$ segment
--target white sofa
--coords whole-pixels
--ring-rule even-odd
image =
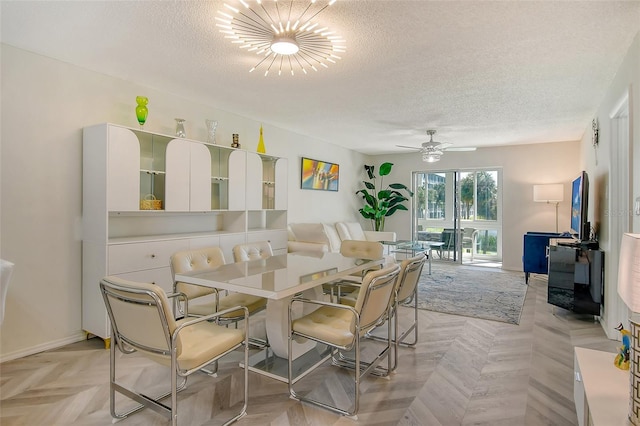
[[[288,226],[289,237],[288,238],[288,252],[305,251],[340,252],[340,247],[343,240],[376,241],[396,241],[396,236],[395,232],[385,231],[364,231],[358,222],[338,222],[334,224],[324,223],[293,223]]]

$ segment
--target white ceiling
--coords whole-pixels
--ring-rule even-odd
[[[306,75],[248,73],[258,57],[226,41],[215,26],[214,15],[222,6],[222,1],[95,1],[1,2],[1,38],[4,43],[186,97],[228,111],[369,154],[405,152],[394,145],[417,145],[427,140],[426,129],[437,128],[436,140],[459,146],[492,146],[574,140],[581,139],[634,37],[640,29],[640,1],[481,1],[427,1],[339,0],[316,19],[346,39],[347,51],[337,63]]]

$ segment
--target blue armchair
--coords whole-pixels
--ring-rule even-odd
[[[522,262],[523,260],[523,268],[525,275],[525,281],[528,285],[529,273],[548,274],[548,269],[547,248],[549,245],[549,240],[552,238],[562,238],[563,234],[558,233],[540,232],[527,232],[524,236],[524,244]]]

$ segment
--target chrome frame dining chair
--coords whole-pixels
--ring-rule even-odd
[[[186,298],[184,294],[167,294],[155,284],[140,283],[109,276],[101,279],[100,288],[112,328],[113,341],[110,347],[110,411],[113,419],[122,419],[144,408],[150,408],[170,419],[173,426],[178,424],[178,404],[177,393],[186,387],[187,377],[244,345],[244,401],[239,412],[223,424],[231,424],[246,414],[248,395],[248,311],[245,307],[237,306],[227,310],[196,318],[190,317],[176,321],[171,310],[169,298],[179,297]],[[154,398],[143,394],[117,380],[116,347],[124,354],[138,353],[162,365],[170,367],[171,391]],[[227,328],[216,324],[215,320],[231,311],[243,311],[245,328],[240,329]],[[118,413],[116,409],[116,391],[140,404],[126,412]],[[169,406],[160,401],[170,395],[171,401]],[[183,378],[178,385],[178,377]]]
[[[372,372],[386,356],[387,360],[386,375],[391,371],[392,366],[389,354],[392,346],[392,327],[388,321],[388,338],[384,347],[375,357],[373,362],[361,363],[361,347],[360,340],[365,337],[366,333],[377,326],[390,315],[390,300],[395,297],[397,279],[400,269],[400,265],[392,264],[381,269],[368,272],[363,278],[360,293],[354,306],[299,298],[291,301],[289,305],[288,336],[288,377],[289,391],[292,398],[311,403],[346,416],[356,416],[359,409],[360,391],[360,384],[363,377]],[[292,342],[297,338],[306,338],[328,346],[331,350],[332,364],[341,367],[341,351],[353,351],[355,355],[353,367],[355,393],[353,410],[345,409],[295,392],[294,383],[300,382],[293,377],[293,369]],[[300,318],[292,319],[293,308],[295,304],[317,305],[318,309]],[[316,364],[310,371],[318,367]]]
[[[398,360],[398,346],[415,347],[418,341],[418,316],[417,293],[419,280],[425,263],[427,258],[424,253],[420,253],[413,257],[403,260],[400,264],[400,271],[398,277],[396,297],[392,301],[391,316],[385,320],[393,322],[394,333],[392,339],[394,346],[394,357],[392,371],[397,368]],[[399,313],[400,306],[406,306],[413,309],[413,322],[400,335],[399,326],[400,322]],[[384,322],[366,334],[367,338],[384,341],[388,338],[388,334],[383,331],[376,333],[384,324]],[[341,298],[340,302],[347,305],[354,306],[359,295],[360,289],[358,289]],[[404,341],[412,331],[414,334],[413,342],[409,343]]]
[[[382,259],[384,256],[384,247],[380,242],[374,241],[348,240],[343,240],[339,251],[343,256],[365,260],[371,260]],[[361,283],[364,276],[369,270],[365,270],[359,273],[343,277],[341,279],[327,283],[323,285],[323,292],[330,295],[330,300],[334,301],[335,294],[335,300],[339,302],[342,295],[355,290],[357,285]],[[379,267],[374,268],[379,270]]]

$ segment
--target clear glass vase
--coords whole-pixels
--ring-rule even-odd
[[[218,123],[217,121],[209,119],[205,120],[207,128],[207,142],[212,144],[216,144],[215,134]]]
[[[185,120],[180,118],[175,118],[176,124],[176,136],[183,138],[185,138],[186,134],[184,124]]]

